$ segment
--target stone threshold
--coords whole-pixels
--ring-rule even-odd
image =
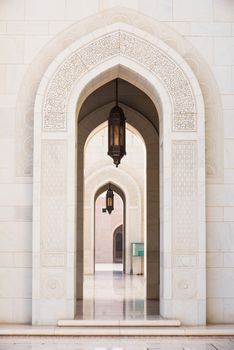
[[[41,326],[19,325],[0,325],[0,336],[234,336],[234,324],[232,325],[219,325],[211,326],[189,327],[184,326],[176,327],[149,327],[129,326],[121,327],[113,326],[91,327],[57,326]]]
[[[171,320],[163,319],[159,318],[161,319],[143,320],[75,320],[59,320],[58,322],[58,326],[69,327],[117,327],[121,328],[130,327],[177,327],[181,325],[181,322],[178,320]]]

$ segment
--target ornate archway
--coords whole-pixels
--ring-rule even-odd
[[[137,29],[118,23],[118,25],[105,28],[104,33],[99,31],[87,36],[64,51],[55,59],[43,76],[37,95],[35,108],[34,143],[34,211],[33,234],[33,324],[56,323],[59,318],[74,318],[75,304],[74,258],[77,252],[75,244],[76,226],[83,214],[79,212],[79,202],[75,203],[76,177],[76,142],[81,142],[76,136],[76,116],[82,102],[88,93],[113,77],[120,76],[134,84],[148,94],[157,107],[160,121],[161,175],[160,185],[161,211],[161,253],[162,257],[160,310],[163,317],[180,319],[184,324],[204,324],[206,320],[205,299],[205,178],[204,109],[202,95],[196,78],[184,60],[163,42]],[[50,315],[46,315],[47,306],[51,307]]]

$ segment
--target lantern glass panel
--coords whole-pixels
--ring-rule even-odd
[[[116,125],[114,125],[114,145],[117,146],[119,145],[119,127],[116,123]]]
[[[107,201],[107,205],[110,207],[112,207],[112,198],[110,197],[108,197]]]
[[[112,146],[113,146],[113,128],[111,124],[109,127],[109,145]]]
[[[124,146],[124,125],[121,124],[120,127],[120,146]]]

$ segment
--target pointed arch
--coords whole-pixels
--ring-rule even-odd
[[[74,266],[63,265],[55,275],[53,267],[45,263],[41,271],[41,257],[62,254],[66,256],[77,253],[75,245],[75,221],[80,226],[84,215],[77,209],[82,203],[75,202],[76,176],[76,145],[85,141],[85,134],[80,134],[76,127],[77,114],[84,98],[94,89],[108,81],[113,77],[121,76],[144,91],[154,103],[158,110],[160,123],[160,177],[161,223],[162,231],[161,252],[163,262],[161,268],[161,314],[168,318],[179,318],[182,322],[190,324],[204,324],[206,319],[205,302],[205,290],[199,287],[205,284],[205,266],[200,266],[200,257],[205,254],[205,167],[204,108],[202,96],[198,81],[184,59],[163,42],[142,31],[122,23],[118,23],[95,33],[83,37],[82,42],[78,41],[58,55],[47,70],[42,79],[37,93],[34,116],[34,212],[33,235],[34,247],[33,276],[33,323],[41,323],[45,322],[39,311],[38,304],[47,305],[51,303],[50,296],[57,296],[59,303],[50,316],[52,323],[60,317],[74,317],[75,293]],[[191,319],[188,309],[183,307],[186,303],[194,311]],[[67,277],[71,282],[68,287],[64,288]],[[82,189],[78,185],[77,190],[81,197]],[[51,291],[52,280],[57,287]],[[189,257],[184,259],[184,251]],[[59,238],[54,240],[55,235]]]

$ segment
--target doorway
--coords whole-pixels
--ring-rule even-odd
[[[119,225],[114,231],[113,236],[113,263],[117,263],[122,264],[123,262],[123,225]]]
[[[149,310],[158,315],[159,283],[159,167],[158,124],[152,130],[152,123],[144,116],[148,115],[157,122],[157,112],[151,100],[140,90],[126,81],[120,79],[119,83],[121,108],[123,108],[127,119],[127,156],[123,158],[118,169],[113,166],[112,161],[107,155],[107,123],[103,122],[96,126],[89,135],[84,146],[82,155],[78,153],[84,160],[84,221],[83,244],[84,284],[81,299],[85,300],[86,287],[87,283],[99,284],[96,277],[102,273],[102,279],[109,280],[103,273],[107,266],[96,266],[96,248],[98,244],[95,237],[96,224],[95,217],[95,202],[98,196],[104,192],[104,188],[110,181],[116,188],[121,188],[126,199],[124,228],[122,238],[122,255],[123,263],[122,284],[131,288],[127,292],[128,296],[133,295],[133,301],[136,295],[134,285],[139,291],[137,299],[141,317],[146,317]],[[108,114],[114,102],[115,95],[114,91],[115,87],[113,80],[92,93],[84,102],[79,115],[80,122],[78,130],[82,135],[82,127],[86,128],[86,120],[89,124],[93,120],[102,120],[103,116]],[[112,240],[111,247],[108,251],[112,256],[113,268],[116,276],[120,271],[116,267],[116,259],[121,259],[121,249],[116,250],[117,242],[121,246],[120,228],[114,233],[114,228],[111,234]],[[132,257],[133,253],[132,248],[135,243],[144,244],[144,254]],[[136,276],[139,282],[141,277],[141,287],[137,287]],[[113,279],[111,284],[115,284]],[[149,307],[150,302],[153,307]],[[117,227],[121,226],[120,222]]]
[[[94,234],[95,244],[94,250],[95,256],[95,272],[100,271],[125,271],[125,264],[124,260],[125,256],[124,251],[125,243],[124,239],[125,203],[125,197],[121,189],[110,183],[102,187],[97,193],[95,197],[95,230]],[[106,192],[109,187],[112,188],[114,195],[114,209],[109,215],[106,209]],[[106,189],[103,193],[99,194],[104,188]],[[121,229],[121,238],[119,235]]]

